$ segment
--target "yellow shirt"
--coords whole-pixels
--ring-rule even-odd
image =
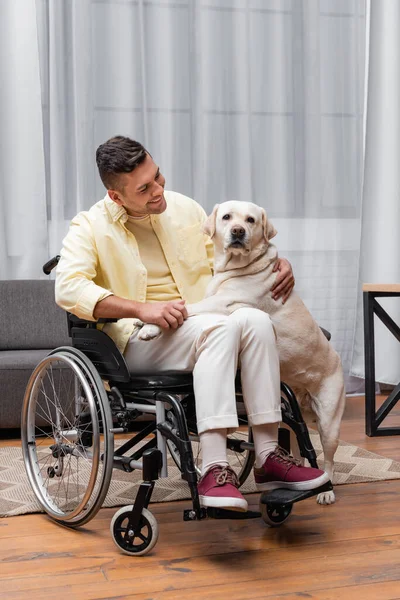
[[[174,280],[161,245],[152,225],[150,216],[143,218],[136,218],[128,216],[126,223],[126,227],[134,236],[137,242],[141,260],[147,271],[147,279],[146,302],[169,301],[176,300],[181,298],[178,288]]]
[[[94,321],[93,311],[98,301],[112,294],[124,298],[142,302],[146,301],[148,274],[140,256],[136,238],[126,227],[128,216],[125,209],[112,201],[108,195],[86,211],[80,213],[72,220],[69,231],[63,241],[61,256],[56,273],[55,295],[57,304],[78,317]],[[167,208],[161,215],[150,215],[150,222],[159,241],[180,296],[190,304],[199,301],[204,297],[207,285],[212,277],[213,253],[212,241],[202,232],[202,225],[206,217],[204,210],[193,200],[178,193],[165,191]],[[104,325],[104,331],[114,340],[122,353],[135,326],[135,318],[126,318]]]

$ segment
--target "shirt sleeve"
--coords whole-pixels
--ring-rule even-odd
[[[91,226],[85,214],[80,212],[72,221],[68,232],[64,240],[56,273],[55,292],[56,303],[65,310],[70,312],[83,319],[95,321],[93,314],[94,308],[99,301],[113,294],[108,290],[95,284],[93,280],[96,276],[98,264],[98,258],[97,249]]]
[[[204,241],[208,260],[210,268],[213,273],[214,267],[214,246],[211,239],[208,235],[204,233]],[[204,224],[207,218],[207,214],[206,213],[200,204],[196,203],[199,217],[202,224]]]

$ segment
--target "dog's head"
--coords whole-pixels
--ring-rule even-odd
[[[207,219],[203,228],[205,233],[211,237],[216,247],[225,252],[244,255],[248,254],[262,244],[268,245],[270,239],[274,237],[277,233],[271,222],[268,219],[265,210],[257,205],[249,202],[230,201],[215,205],[212,213]]]

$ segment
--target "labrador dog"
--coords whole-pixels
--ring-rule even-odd
[[[345,405],[344,382],[340,359],[295,291],[291,294],[284,305],[281,300],[273,300],[271,292],[276,276],[273,269],[278,256],[277,249],[270,241],[277,233],[263,208],[248,202],[229,201],[216,206],[204,225],[204,230],[213,240],[215,250],[214,267],[214,276],[209,285],[205,299],[187,307],[189,316],[208,312],[229,314],[242,307],[254,307],[269,314],[275,330],[280,359],[281,377],[309,407],[315,414],[324,454],[324,469],[332,480],[334,455],[338,446],[340,425]],[[144,325],[138,336],[145,341],[159,336],[161,330],[156,325]],[[318,494],[317,501],[321,504],[331,504],[335,501],[334,491]]]

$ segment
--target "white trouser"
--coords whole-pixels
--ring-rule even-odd
[[[134,332],[129,341],[124,354],[130,373],[139,373],[169,371],[193,371],[193,377],[198,429],[199,434],[209,430],[226,428],[233,429],[238,428],[238,420],[235,396],[235,374],[240,364],[243,395],[250,425],[259,425],[267,423],[278,423],[281,419],[280,394],[280,377],[279,360],[274,330],[269,315],[254,308],[241,308],[228,316],[217,314],[204,314],[188,318],[179,329],[164,331],[159,338],[151,341],[142,341],[137,338],[138,330]]]

